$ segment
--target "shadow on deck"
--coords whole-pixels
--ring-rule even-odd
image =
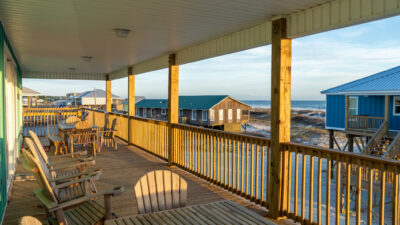
[[[231,200],[265,217],[267,213],[265,209],[220,187],[216,186],[181,169],[176,167],[169,168],[166,162],[136,147],[129,146],[124,142],[118,139],[118,150],[103,148],[96,158],[96,163],[95,167],[102,169],[103,173],[100,179],[96,183],[98,190],[102,190],[116,186],[122,186],[126,189],[122,195],[112,198],[112,210],[119,216],[126,216],[138,213],[133,187],[141,176],[148,172],[153,170],[164,169],[171,170],[180,175],[188,182],[188,194],[187,205],[192,205],[212,202],[227,199]],[[19,160],[17,168],[16,180],[14,181],[11,195],[5,215],[4,224],[10,225],[17,224],[18,219],[23,216],[28,215],[34,216],[42,221],[46,221],[46,217],[45,212],[40,203],[31,192],[38,187],[33,177],[25,171],[21,164],[21,160]],[[278,224],[292,224],[292,222],[287,220],[280,220]],[[98,200],[103,202],[103,199]]]

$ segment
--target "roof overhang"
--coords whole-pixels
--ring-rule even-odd
[[[167,3],[163,0],[133,1],[76,1],[72,0],[56,1],[25,1],[3,0],[0,4],[0,17],[22,68],[24,78],[70,79],[104,80],[104,74],[110,74],[111,80],[128,76],[128,67],[133,66],[133,74],[139,74],[168,67],[168,54],[175,53],[177,64],[183,64],[270,44],[271,40],[271,20],[281,17],[286,18],[288,38],[295,38],[383,18],[398,15],[400,11],[400,5],[395,1],[380,1],[366,0],[362,1],[346,0],[310,0],[306,1],[290,0],[285,1],[267,0],[254,0],[251,4],[246,0],[185,1],[171,0]],[[128,38],[122,39],[115,36],[113,28],[127,28],[132,30]],[[90,62],[82,61],[82,56],[93,56]],[[72,74],[69,68],[76,69]]]
[[[383,96],[387,95],[392,96],[400,95],[400,91],[355,91],[353,92],[345,92],[327,93],[323,93],[321,94],[330,95],[344,95],[348,96],[355,95],[374,96]]]

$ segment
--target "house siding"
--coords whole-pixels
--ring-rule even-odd
[[[329,128],[333,128],[344,129],[345,127],[345,96],[343,95],[327,95],[326,98],[326,127]]]
[[[383,96],[358,96],[358,115],[372,116],[379,117],[384,117],[384,111],[385,105],[384,107],[385,97]]]
[[[389,101],[389,130],[395,130],[399,131],[400,129],[400,115],[394,115],[393,105],[393,101],[394,97],[392,96],[390,96]]]

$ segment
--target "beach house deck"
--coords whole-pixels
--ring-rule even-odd
[[[399,197],[400,161],[292,143],[290,137],[291,59],[292,39],[400,14],[400,3],[396,0],[339,0],[277,1],[273,0],[239,1],[218,0],[213,2],[199,1],[158,0],[140,1],[23,1],[5,0],[0,2],[0,194],[0,217],[3,224],[13,224],[19,216],[31,215],[43,218],[43,206],[37,205],[31,194],[35,186],[34,181],[19,180],[22,171],[18,162],[22,141],[22,134],[25,129],[37,131],[43,138],[53,131],[59,118],[67,118],[77,112],[57,108],[41,110],[33,108],[22,110],[22,79],[64,79],[104,81],[106,88],[106,111],[86,110],[89,122],[102,127],[106,116],[117,119],[117,143],[121,146],[119,152],[102,150],[95,158],[105,175],[98,180],[99,185],[121,184],[126,187],[125,194],[113,200],[115,211],[121,215],[135,214],[132,185],[147,171],[161,168],[176,171],[189,181],[188,204],[192,205],[224,199],[231,199],[258,212],[262,216],[285,222],[284,218],[305,224],[399,224],[400,212]],[[179,123],[179,66],[188,63],[271,44],[271,139],[262,138],[186,125]],[[159,69],[168,69],[168,122],[135,117],[135,76]],[[128,76],[128,115],[111,113],[111,81]]]

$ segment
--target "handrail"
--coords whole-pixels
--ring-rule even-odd
[[[348,130],[354,130],[372,132],[378,129],[385,120],[384,117],[368,116],[357,115],[353,115],[348,117],[347,121],[346,121],[348,125]]]
[[[397,133],[397,134],[390,145],[389,146],[387,150],[384,154],[384,157],[392,159],[395,159],[396,155],[400,152],[400,132]]]
[[[372,116],[357,115],[349,115],[349,118],[359,118],[374,119],[384,119],[384,117]]]
[[[377,131],[372,137],[367,144],[364,149],[364,154],[370,155],[372,152],[372,151],[377,145],[382,138],[386,135],[388,127],[388,122],[386,121],[384,121]]]

